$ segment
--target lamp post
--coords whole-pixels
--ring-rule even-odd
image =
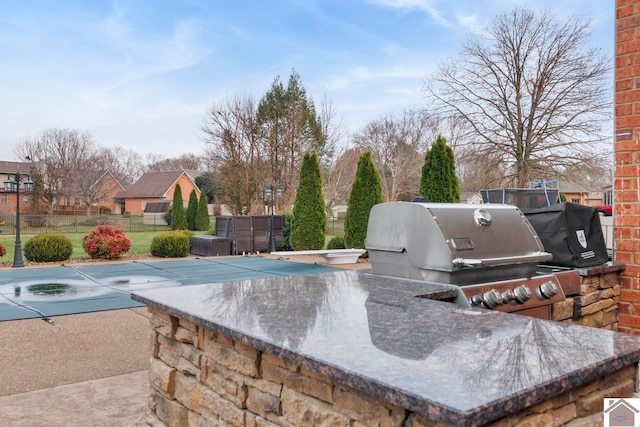
[[[269,252],[276,252],[275,234],[274,219],[274,208],[275,198],[282,199],[282,190],[279,188],[275,189],[273,185],[270,185],[265,188],[264,193],[264,200],[270,203],[270,217],[269,240]]]
[[[22,256],[20,228],[20,184],[23,183],[23,192],[31,192],[33,188],[33,182],[30,180],[28,175],[24,175],[17,172],[14,174],[9,174],[7,179],[4,182],[4,189],[8,192],[16,192],[16,223],[15,228],[16,236],[14,252],[14,260],[12,266],[13,268],[20,267],[24,267]],[[11,179],[11,175],[13,175],[13,179]]]

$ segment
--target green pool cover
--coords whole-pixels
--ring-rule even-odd
[[[137,290],[203,284],[265,277],[316,274],[338,270],[331,267],[250,256],[222,258],[204,258],[151,262],[136,262],[112,264],[77,265],[63,265],[56,267],[9,269],[0,271],[0,321],[34,318],[49,319],[54,316],[143,306],[130,298],[130,293]]]

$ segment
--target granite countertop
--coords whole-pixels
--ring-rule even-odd
[[[140,291],[133,294],[132,298],[154,308],[185,319],[282,358],[387,401],[437,420],[456,425],[483,424],[591,381],[598,377],[636,363],[640,358],[640,337],[476,308],[461,307],[445,302],[416,297],[441,292],[441,286],[412,281],[382,278],[351,270],[308,276],[278,277],[212,284]]]

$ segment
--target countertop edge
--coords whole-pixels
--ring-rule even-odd
[[[622,271],[626,269],[626,265],[621,263],[612,262],[608,262],[608,263],[596,266],[588,267],[577,268],[576,271],[579,276],[594,276],[596,275]]]
[[[632,351],[606,359],[598,363],[557,378],[538,386],[475,408],[470,411],[462,412],[402,390],[332,364],[328,361],[319,360],[281,347],[261,339],[188,313],[180,309],[154,301],[136,293],[132,293],[131,298],[152,308],[189,321],[252,347],[328,377],[333,380],[344,384],[382,400],[407,409],[411,411],[439,421],[461,425],[472,425],[490,422],[585,384],[595,379],[636,363],[640,360],[640,350]],[[442,304],[449,303],[436,301]]]

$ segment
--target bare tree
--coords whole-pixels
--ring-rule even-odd
[[[589,38],[589,20],[579,17],[571,17],[562,22],[548,12],[538,14],[519,7],[510,12],[498,16],[488,30],[487,36],[473,38],[464,44],[458,57],[440,66],[435,76],[427,85],[427,94],[433,97],[441,115],[460,117],[468,126],[469,131],[465,136],[465,143],[472,147],[477,156],[499,160],[504,168],[507,182],[523,188],[531,180],[547,176],[562,176],[568,169],[603,156],[602,149],[598,144],[607,139],[601,126],[610,116],[610,97],[607,92],[611,60],[597,49],[586,46]]]
[[[88,158],[85,168],[74,172],[74,178],[72,182],[72,187],[66,190],[67,196],[76,195],[85,205],[87,215],[91,215],[91,207],[106,201],[111,197],[110,190],[112,190],[107,183],[110,182],[105,179],[109,173],[103,170],[95,169],[96,165]]]
[[[406,110],[398,118],[388,114],[367,124],[364,129],[355,135],[353,139],[354,143],[362,152],[369,151],[381,179],[383,201],[392,201],[410,198],[418,194],[421,169],[425,152],[429,142],[427,138],[431,133],[434,123],[428,115],[422,112],[414,110]]]
[[[228,203],[234,213],[253,213],[255,201],[259,200],[263,183],[263,177],[267,174],[265,165],[260,150],[258,126],[256,115],[255,103],[251,97],[237,97],[218,105],[211,105],[208,109],[201,129],[205,136],[205,142],[210,145],[207,150],[208,163],[217,173],[217,182],[224,188]]]
[[[58,197],[66,195],[76,187],[74,180],[77,176],[77,172],[83,170],[91,163],[91,159],[95,159],[97,148],[89,133],[75,130],[52,128],[35,137],[28,138],[16,147],[16,153],[23,161],[28,160],[32,161],[39,174],[43,177],[43,196],[50,206]]]
[[[148,172],[169,172],[183,170],[201,170],[203,164],[202,157],[191,153],[182,154],[182,155],[176,158],[165,158],[164,156],[154,153],[150,153],[146,154],[147,164],[144,171]]]
[[[117,145],[112,147],[102,147],[100,150],[100,156],[102,165],[101,169],[105,170],[110,172],[116,180],[123,184],[132,184],[144,173],[144,165],[140,154],[132,150],[127,150]]]
[[[322,170],[326,169],[332,162],[339,147],[346,142],[347,135],[344,128],[342,119],[340,118],[331,100],[327,98],[325,94],[320,105],[318,116],[318,120],[323,140],[322,146],[317,148],[316,152]]]
[[[357,168],[357,164],[362,152],[359,148],[347,148],[341,147],[335,152],[332,163],[329,168],[329,172],[323,177],[323,186],[327,215],[332,216],[334,207],[338,204],[342,203],[346,204],[348,200]]]

